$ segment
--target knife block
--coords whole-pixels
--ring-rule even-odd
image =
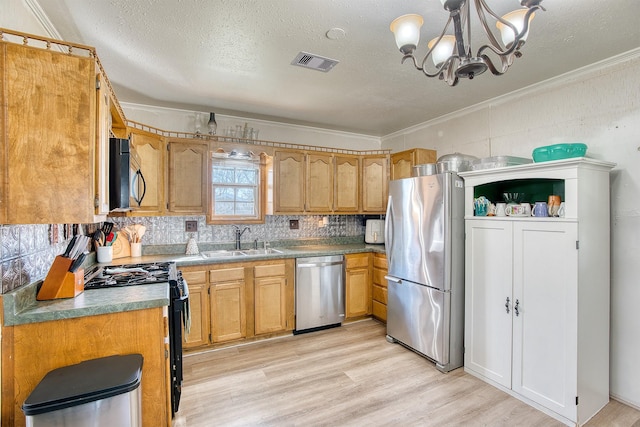
[[[74,260],[57,255],[37,295],[36,299],[42,301],[63,298],[71,298],[75,297],[84,291],[84,269],[80,268],[74,273],[68,271],[73,261]]]

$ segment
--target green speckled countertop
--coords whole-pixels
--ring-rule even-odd
[[[4,325],[8,326],[119,312],[158,307],[169,305],[169,287],[167,283],[134,286],[117,288],[95,289],[87,290],[74,298],[45,301],[36,301],[36,294],[40,281],[28,285],[3,295],[4,315]],[[208,258],[201,255],[187,255],[175,253],[181,246],[168,248],[149,247],[144,250],[145,256],[133,258],[131,257],[115,259],[110,265],[132,264],[130,263],[175,262],[179,266],[203,265],[236,262],[240,263],[261,260],[295,258],[370,252],[384,253],[385,245],[371,245],[363,243],[342,242],[334,244],[307,242],[312,244],[281,246],[273,243],[273,248],[283,252],[264,255],[252,255],[228,257]],[[208,247],[200,250],[214,250]]]

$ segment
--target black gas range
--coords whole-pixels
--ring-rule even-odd
[[[190,328],[190,314],[188,284],[173,262],[158,262],[156,263],[128,264],[109,266],[97,266],[92,269],[88,269],[85,275],[85,290],[118,287],[134,286],[168,282],[170,291],[169,322],[169,333],[172,387],[171,397],[172,415],[178,411],[181,394],[181,387],[183,379],[183,362],[182,346],[183,328],[187,332]]]

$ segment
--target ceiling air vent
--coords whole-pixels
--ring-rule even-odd
[[[305,52],[300,52],[290,64],[316,70],[326,72],[330,71],[339,61],[332,59],[309,53]]]

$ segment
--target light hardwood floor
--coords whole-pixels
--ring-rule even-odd
[[[559,422],[459,369],[446,374],[439,372],[432,363],[399,345],[385,342],[385,326],[374,320],[365,320],[333,329],[188,355],[184,358],[185,376],[180,409],[174,420],[174,427],[245,426],[542,426],[562,426]],[[640,412],[612,400],[587,426],[640,426]]]

